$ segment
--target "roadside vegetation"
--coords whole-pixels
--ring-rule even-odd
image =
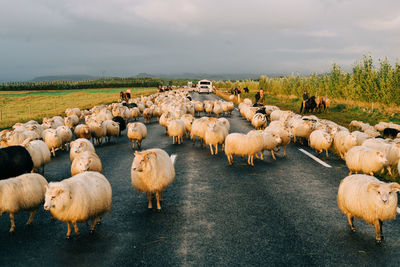
[[[65,116],[64,112],[67,108],[76,107],[83,109],[89,109],[96,105],[108,104],[119,100],[119,91],[124,91],[128,88],[107,88],[103,89],[71,90],[43,91],[0,91],[0,129],[8,128],[18,122],[25,122],[32,119],[41,122],[43,117],[49,117],[57,115],[61,115]],[[154,87],[150,88],[131,88],[132,93],[132,97],[137,97],[149,95],[156,92],[157,88]]]

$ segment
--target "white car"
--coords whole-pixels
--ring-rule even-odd
[[[203,85],[204,86],[200,86],[198,89],[198,93],[208,93],[209,95],[210,91],[211,91],[209,86]]]

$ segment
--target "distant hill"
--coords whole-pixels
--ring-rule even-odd
[[[218,80],[237,80],[252,79],[256,79],[260,78],[261,74],[216,74],[196,73],[184,73],[180,74],[156,74],[152,76],[163,78],[172,79],[190,79],[197,80],[201,79]]]
[[[81,75],[77,74],[75,75],[59,75],[47,76],[43,76],[37,77],[31,80],[32,82],[51,81],[76,81],[91,80],[95,80],[101,78],[99,77],[87,75]]]

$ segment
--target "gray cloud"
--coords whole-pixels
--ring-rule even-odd
[[[2,0],[0,12],[0,80],[27,80],[39,75],[76,74],[131,76],[141,72],[170,74],[188,72],[225,73],[306,73],[328,71],[333,61],[347,69],[364,54],[371,53],[374,58],[389,57],[393,62],[399,53],[400,1],[326,0],[289,0],[273,1],[259,0],[237,1],[221,0],[217,1],[205,0],[68,0]]]

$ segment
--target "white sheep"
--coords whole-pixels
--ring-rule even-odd
[[[224,113],[228,114],[226,115],[231,115],[231,114],[234,109],[234,103],[230,102],[225,102],[225,101],[221,103],[222,108]]]
[[[263,137],[260,135],[250,135],[238,133],[231,133],[226,137],[225,142],[225,153],[227,157],[229,165],[232,165],[233,161],[233,155],[248,156],[248,164],[254,166],[253,159],[255,155],[263,150]]]
[[[73,136],[72,132],[70,128],[66,126],[58,126],[56,130],[58,136],[60,136],[62,140],[62,146],[66,145],[65,146],[68,152],[68,149],[69,151],[68,145],[70,141],[71,141]]]
[[[221,113],[222,114],[224,111],[220,103],[215,103],[213,107],[213,113],[216,114],[217,119]]]
[[[203,117],[202,118],[196,119],[193,121],[192,125],[192,129],[190,134],[193,142],[193,145],[195,145],[195,142],[197,136],[200,140],[201,144],[202,147],[204,143],[205,134],[208,124],[209,123],[216,120],[215,118]]]
[[[209,123],[205,132],[205,142],[210,148],[211,155],[214,155],[213,146],[214,144],[215,150],[215,155],[219,154],[218,153],[218,145],[222,143],[222,148],[224,147],[224,143],[225,139],[228,134],[227,130],[224,126],[217,122],[211,122],[213,123]]]
[[[55,156],[55,149],[57,148],[61,148],[63,144],[62,141],[61,137],[58,134],[55,129],[48,129],[44,131],[43,132],[43,137],[44,141],[48,147],[52,152],[53,156]]]
[[[385,156],[388,161],[387,169],[390,175],[392,175],[391,168],[392,167],[397,166],[400,158],[400,144],[389,144],[384,142],[383,139],[378,138],[380,139],[371,138],[366,140],[362,143],[362,146],[365,146],[382,152]]]
[[[30,211],[30,215],[26,225],[30,225],[33,221],[36,210],[44,200],[45,192],[45,185],[47,185],[46,179],[41,175],[34,173],[24,174],[16,177],[3,180],[0,180],[0,215],[5,212],[9,213],[11,225],[9,232],[13,233],[15,229],[14,214],[15,214],[21,211]]]
[[[352,232],[356,231],[352,221],[354,217],[362,219],[368,223],[375,226],[376,232],[376,242],[381,243],[383,236],[382,226],[384,220],[391,220],[396,218],[398,201],[396,192],[400,191],[400,185],[397,183],[385,183],[372,176],[364,175],[352,175],[343,179],[340,183],[337,199],[338,207],[347,217]]]
[[[363,132],[357,131],[353,131],[352,134],[353,135],[356,137],[356,145],[358,146],[362,145],[364,141],[371,138],[369,135]]]
[[[107,134],[107,130],[103,122],[103,120],[99,122],[95,120],[96,121],[91,121],[88,125],[90,129],[91,135],[95,141],[96,141],[97,145],[101,145],[102,143],[103,138],[105,138]],[[106,118],[105,118],[104,121],[108,119]]]
[[[283,126],[283,123],[279,121],[272,121],[269,126],[264,129],[264,131],[273,133],[278,134],[281,140],[280,146],[282,146],[284,147],[284,151],[283,156],[285,156],[287,155],[286,150],[287,145],[290,144],[291,139],[292,137],[291,130],[288,128]]]
[[[76,155],[76,156],[72,162],[71,167],[71,176],[87,171],[93,171],[97,172],[102,173],[102,164],[100,159],[96,153],[91,151],[84,151],[80,153]]]
[[[333,140],[332,136],[328,133],[326,131],[320,130],[315,130],[310,134],[309,139],[309,146],[316,150],[317,153],[320,154],[325,150],[326,151],[326,155],[328,158],[328,151],[331,146],[332,146]]]
[[[148,108],[145,108],[143,112],[143,116],[145,123],[150,123],[151,121],[152,115],[153,117],[153,113],[152,109]]]
[[[308,139],[309,139],[310,134],[311,134],[315,127],[315,123],[312,121],[304,120],[300,119],[296,119],[292,124],[292,129],[293,141],[296,142],[297,138]]]
[[[139,122],[136,122],[132,123],[128,123],[127,128],[127,134],[128,138],[132,141],[132,147],[135,148],[135,141],[137,144],[139,149],[141,148],[141,144],[144,138],[145,139],[147,136],[147,129],[145,125],[143,123]]]
[[[131,117],[134,118],[135,122],[136,120],[140,115],[140,111],[138,107],[133,107],[131,110]]]
[[[278,133],[271,132],[259,130],[253,130],[248,133],[248,135],[261,135],[263,139],[263,145],[261,153],[261,160],[263,160],[263,155],[265,150],[271,151],[271,155],[274,160],[276,160],[276,158],[274,154],[274,149],[275,149],[280,145],[282,141]],[[258,158],[257,153],[256,156]]]
[[[90,233],[93,233],[97,223],[100,223],[101,216],[110,211],[112,199],[112,191],[111,186],[105,176],[97,172],[84,172],[59,182],[50,182],[46,188],[44,208],[45,210],[49,210],[52,216],[66,223],[68,227],[66,238],[70,238],[71,232],[70,222],[73,224],[76,236],[80,234],[76,222],[85,222],[91,218],[93,222],[90,228]]]
[[[183,135],[185,135],[186,131],[186,129],[184,121],[176,119],[174,120],[172,120],[168,121],[167,126],[168,135],[173,138],[173,144],[175,144],[175,138],[177,139],[177,143],[180,144],[183,142]]]
[[[148,201],[148,208],[152,209],[151,195],[155,192],[157,203],[157,210],[161,211],[160,198],[162,201],[162,190],[163,190],[172,183],[175,177],[174,161],[176,156],[172,154],[170,158],[167,153],[161,149],[155,148],[139,152],[135,151],[135,157],[132,163],[131,170],[131,182],[133,187],[139,191],[147,193]]]
[[[84,138],[80,138],[75,140],[70,143],[70,159],[71,163],[72,163],[74,159],[78,154],[82,152],[87,151],[95,152],[95,149],[92,143],[88,140]]]
[[[186,134],[187,138],[189,138],[192,127],[192,124],[194,119],[193,115],[189,114],[186,114],[182,116],[181,119],[184,123],[185,124]]]
[[[209,115],[211,115],[211,113],[213,110],[213,103],[211,102],[206,102],[204,105],[204,111]]]
[[[264,129],[267,125],[267,119],[265,115],[260,113],[255,113],[251,120],[251,124],[257,129]]]
[[[64,118],[64,122],[65,126],[70,127],[68,128],[72,128],[78,124],[79,124],[79,117],[76,115],[74,114],[70,116]]]
[[[349,169],[349,176],[354,172],[356,173],[361,172],[365,174],[369,174],[373,176],[373,174],[381,170],[388,165],[388,161],[382,152],[367,147],[361,146],[356,146],[347,151],[345,158],[346,164]]]
[[[89,140],[91,139],[91,134],[89,126],[84,124],[80,124],[76,126],[74,130],[74,135],[75,133],[76,138],[85,138]]]
[[[44,168],[45,164],[49,163],[51,158],[51,154],[49,149],[45,142],[44,142],[40,140],[35,140],[31,141],[28,139],[22,144],[27,150],[32,158],[34,170],[38,171],[40,167],[43,167],[43,172],[42,172],[44,175]]]
[[[116,122],[112,120],[107,120],[103,122],[106,128],[106,135],[109,143],[111,141],[111,137],[113,137],[114,141],[115,144],[116,142],[120,132],[120,125]]]
[[[345,156],[348,150],[357,145],[357,139],[355,135],[351,133],[347,130],[339,130],[333,137],[333,146],[335,150],[340,156],[343,159],[345,159]]]

